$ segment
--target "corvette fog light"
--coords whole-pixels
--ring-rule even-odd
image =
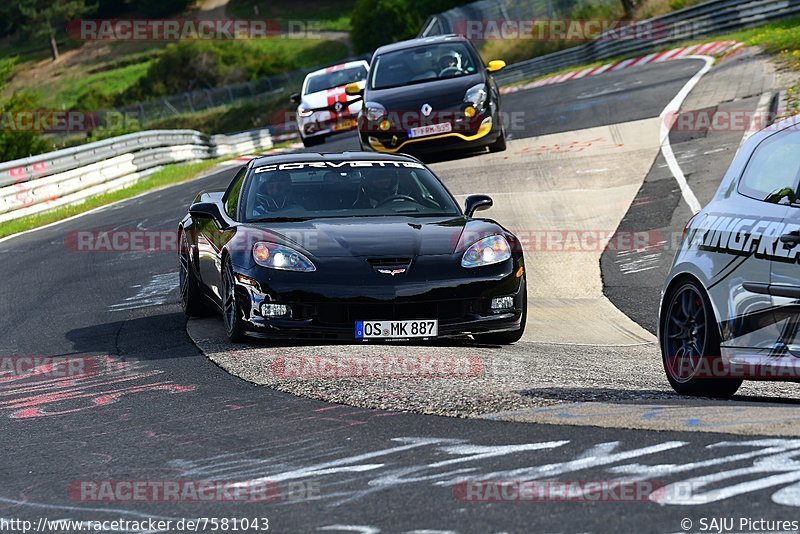
[[[261,308],[262,316],[267,317],[283,317],[289,315],[289,308],[287,305],[279,304],[268,303],[264,303]]]
[[[491,304],[491,311],[497,311],[510,309],[514,307],[514,298],[510,296],[504,297],[497,297],[492,299]]]
[[[469,118],[471,118],[475,116],[476,112],[475,108],[471,106],[467,106],[464,110],[464,114]]]
[[[382,120],[379,125],[379,129],[383,131],[387,131],[391,126],[391,122],[387,120]]]

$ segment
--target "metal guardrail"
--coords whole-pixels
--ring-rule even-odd
[[[652,36],[644,39],[622,39],[607,33],[587,43],[510,65],[494,77],[501,86],[583,64],[625,56],[636,56],[666,48],[677,42],[708,37],[732,31],[754,27],[800,14],[800,0],[712,0],[707,2],[639,22],[628,27],[628,34]],[[499,0],[482,0],[477,2],[430,17],[423,26],[420,36],[452,33],[465,20],[540,19],[541,15],[532,11],[526,15],[507,16],[506,2]]]
[[[230,135],[218,135],[210,136],[194,130],[160,130],[139,132],[18,160],[0,163],[0,222],[38,213],[61,206],[80,202],[90,196],[115,190],[135,183],[148,172],[167,164],[204,159],[268,149],[273,146],[272,135],[267,128]]]

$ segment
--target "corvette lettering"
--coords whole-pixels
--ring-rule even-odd
[[[253,172],[258,173],[269,172],[279,170],[299,170],[307,168],[313,168],[324,169],[349,167],[349,168],[372,167],[420,168],[425,168],[422,164],[414,162],[392,161],[348,161],[340,162],[326,161],[324,162],[298,162],[268,165],[256,168]]]
[[[718,214],[710,214],[691,229],[688,240],[689,246],[704,250],[744,256],[753,254],[758,258],[765,258],[785,262],[797,262],[800,258],[800,249],[780,242],[780,236],[800,229],[800,225],[792,223],[785,223],[780,220],[765,218],[747,218]]]

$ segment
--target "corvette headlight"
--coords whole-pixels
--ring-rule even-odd
[[[303,105],[298,106],[298,115],[303,118],[311,116],[313,114],[313,110],[310,108]]]
[[[475,267],[489,265],[503,262],[511,257],[511,249],[506,239],[500,235],[492,235],[479,240],[471,245],[464,253],[461,262],[462,267],[470,268]]]
[[[467,90],[465,94],[464,101],[470,104],[478,110],[482,110],[486,102],[488,94],[485,84],[481,83],[474,86]]]
[[[303,272],[312,272],[316,270],[315,266],[308,258],[298,251],[288,247],[279,244],[268,242],[257,242],[253,247],[253,257],[255,262],[260,266],[274,269]]]
[[[371,122],[377,122],[386,115],[387,111],[381,104],[371,102],[367,103],[365,107],[366,111],[365,111],[367,119]]]

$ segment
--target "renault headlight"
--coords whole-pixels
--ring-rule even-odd
[[[312,272],[316,270],[314,264],[304,255],[298,251],[286,246],[275,243],[267,242],[259,242],[254,244],[253,251],[253,259],[259,266],[275,269],[302,272]]]
[[[464,101],[470,104],[478,110],[482,110],[485,105],[488,95],[485,83],[481,83],[474,86],[467,90],[465,94]]]
[[[313,113],[313,109],[304,105],[300,105],[298,108],[298,115],[303,118],[311,116]]]
[[[511,257],[511,249],[509,244],[505,238],[501,235],[492,235],[479,240],[471,245],[464,253],[461,262],[462,267],[470,268],[494,264],[503,262]]]
[[[381,104],[373,102],[365,104],[366,111],[365,111],[368,121],[376,123],[382,119],[386,115],[387,111]]]

